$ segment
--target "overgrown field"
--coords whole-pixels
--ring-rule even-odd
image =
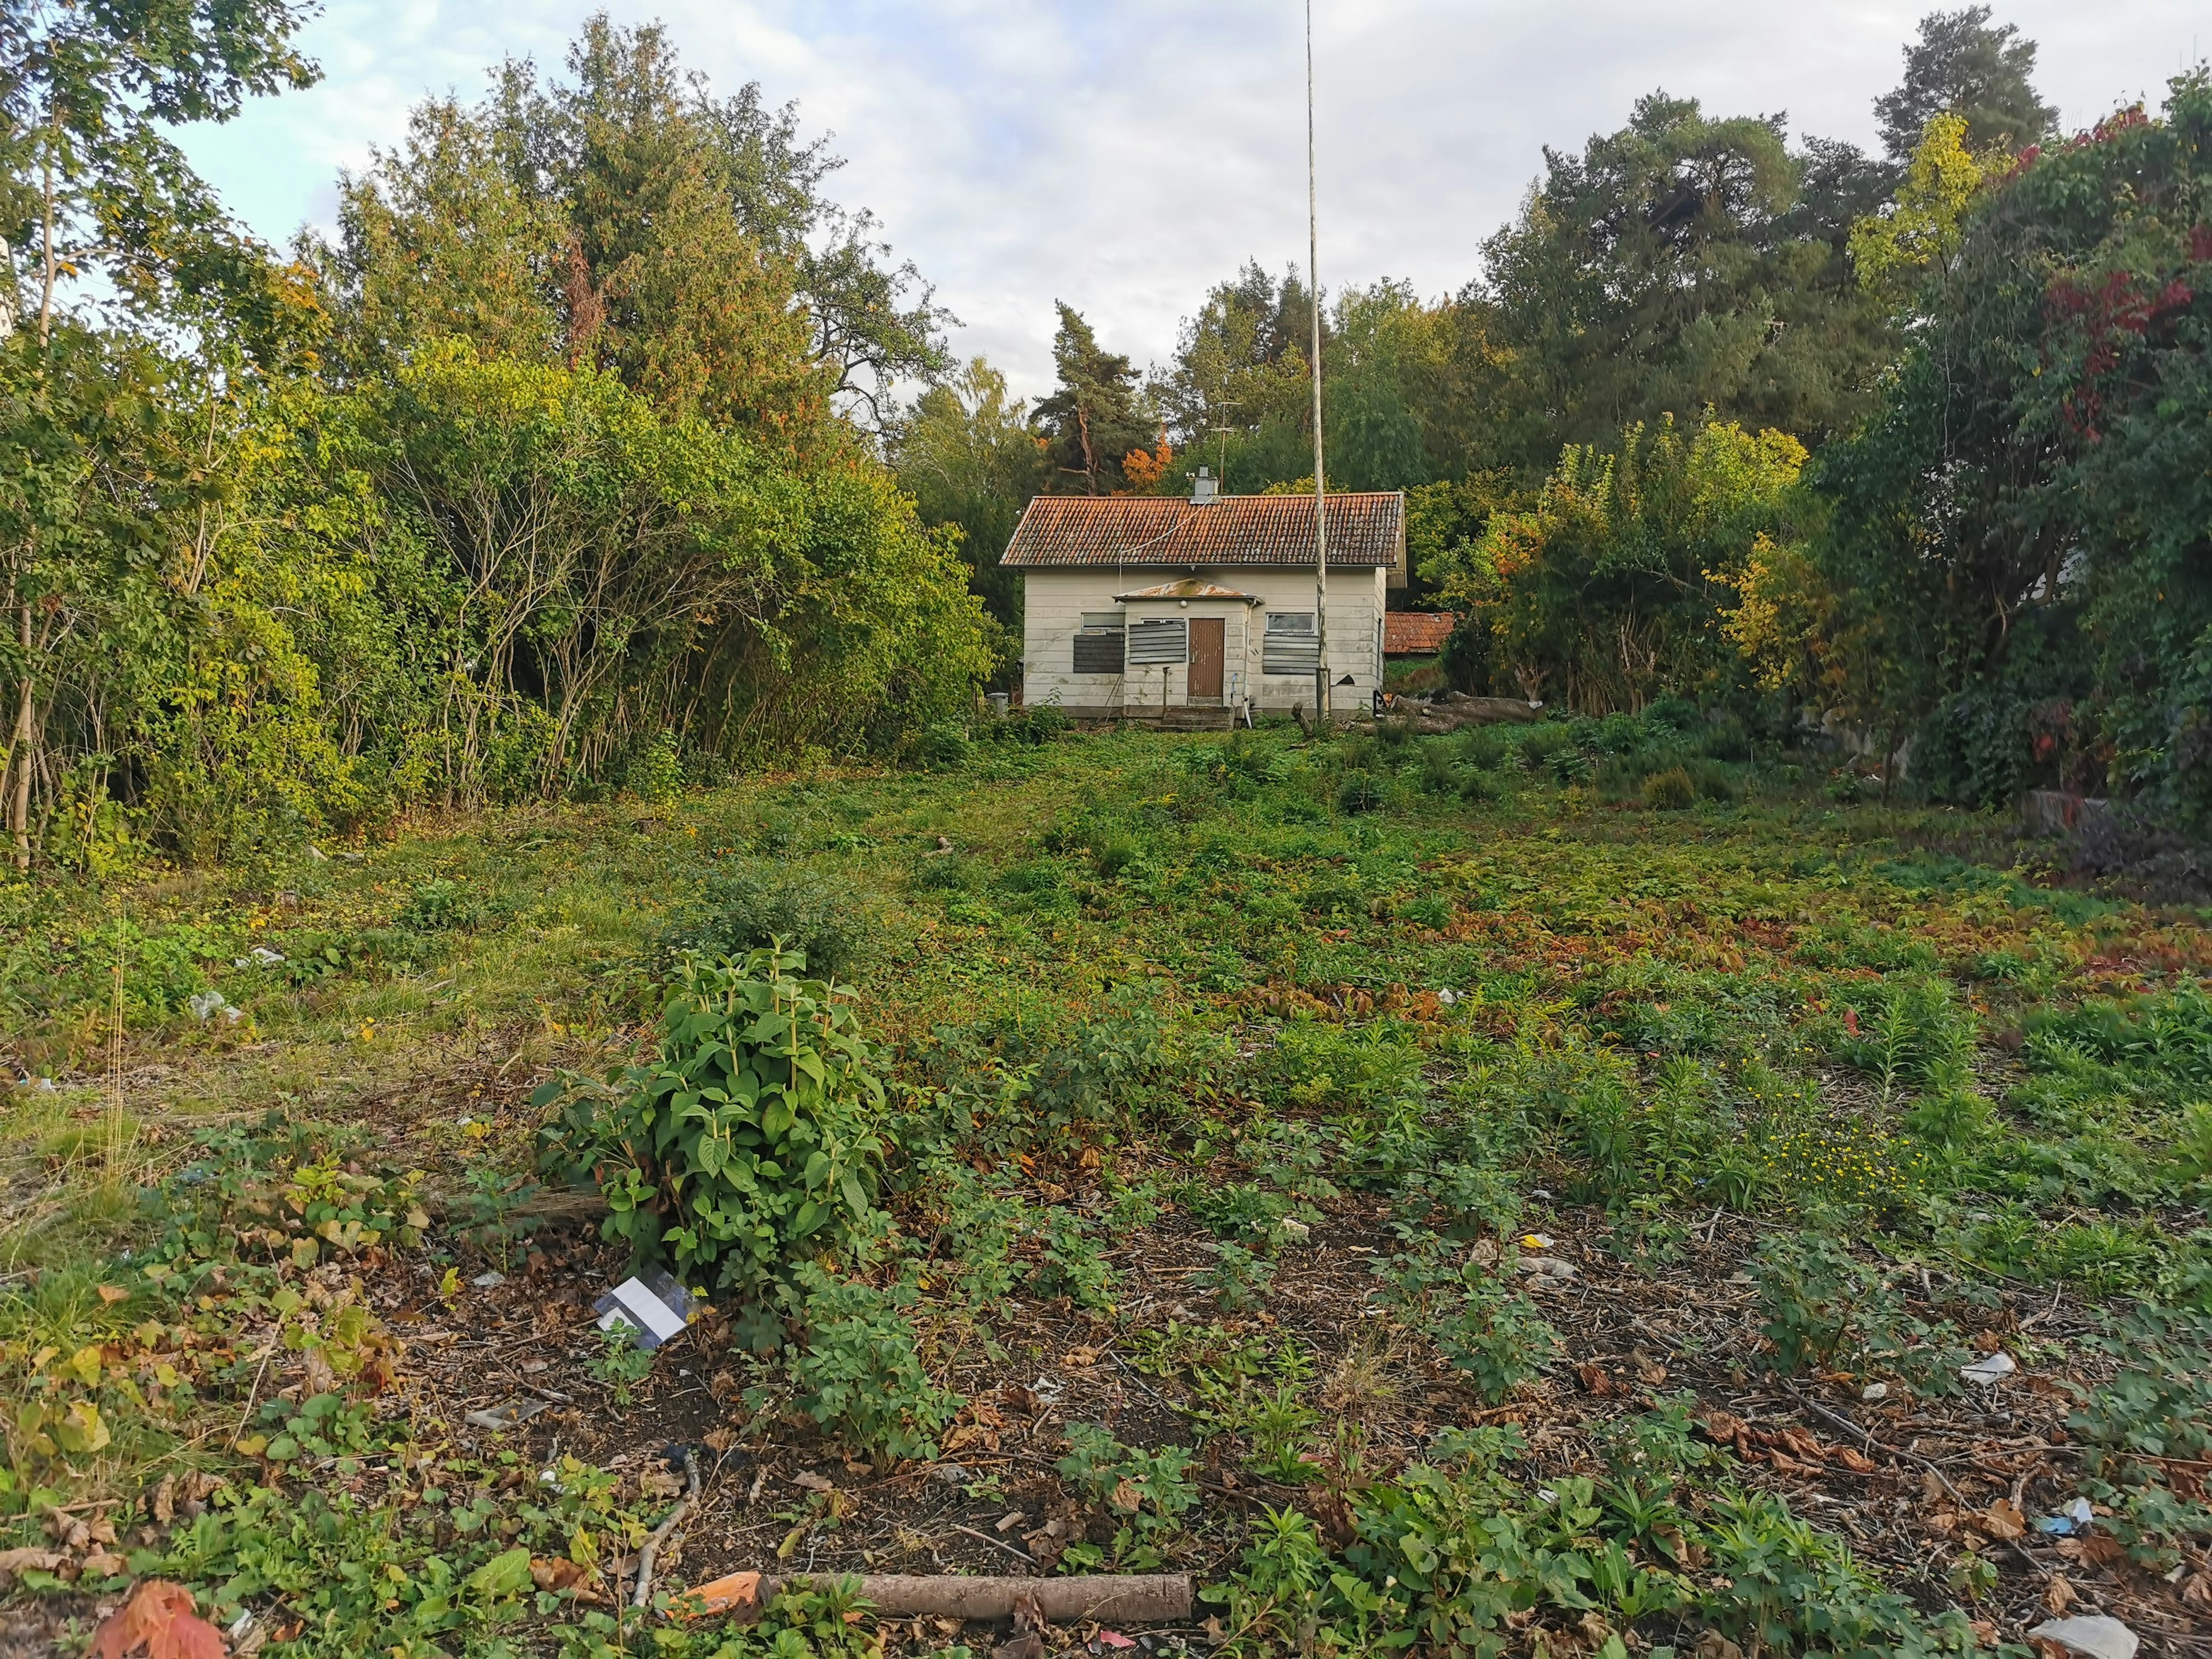
[[[1447,738],[1067,734],[1033,720],[971,744],[940,732],[931,770],[784,776],[674,802],[520,811],[108,891],[0,888],[0,1018],[15,1087],[0,1146],[0,1389],[11,1402],[0,1486],[1,1644],[70,1643],[139,1576],[184,1582],[241,1652],[743,1656],[991,1647],[991,1631],[856,1616],[837,1573],[1191,1570],[1205,1587],[1200,1624],[1141,1641],[1234,1652],[1748,1656],[2015,1651],[2052,1612],[2110,1612],[2159,1654],[2204,1653],[2212,1618],[2212,955],[2197,913],[2160,912],[2049,879],[1991,822],[1882,805],[1843,778],[1669,709]],[[590,1304],[643,1254],[671,1262],[712,1306],[653,1358],[599,1337]],[[681,1589],[745,1566],[818,1576],[748,1631],[681,1616]],[[659,1557],[653,1611],[627,1607],[640,1547],[681,1491],[689,1449],[702,1500]]]

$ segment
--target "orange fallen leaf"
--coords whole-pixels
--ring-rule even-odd
[[[129,1602],[103,1620],[94,1632],[91,1651],[96,1659],[125,1659],[143,1653],[146,1659],[225,1659],[225,1646],[220,1632],[196,1614],[193,1596],[185,1586],[150,1578],[141,1582]]]

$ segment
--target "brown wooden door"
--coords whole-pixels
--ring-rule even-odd
[[[1224,653],[1224,619],[1200,617],[1190,619],[1188,696],[1192,702],[1211,700],[1218,702],[1223,694]]]

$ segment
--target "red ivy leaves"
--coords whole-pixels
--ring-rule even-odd
[[[2197,295],[2188,283],[2178,276],[2155,289],[2126,271],[2114,270],[2091,282],[2064,274],[2053,278],[2045,289],[2045,316],[2052,325],[2077,326],[2083,338],[2080,384],[2064,398],[2063,407],[2069,428],[2093,443],[2100,436],[2096,423],[2104,400],[2094,383],[2118,368],[2126,337],[2148,340],[2161,325],[2190,308]],[[2193,262],[2212,255],[2212,227],[2198,226],[2191,233],[2190,256]]]

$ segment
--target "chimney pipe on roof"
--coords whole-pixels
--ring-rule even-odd
[[[1217,499],[1218,482],[1211,475],[1207,468],[1201,465],[1194,480],[1191,499],[1193,505],[1212,504]]]

